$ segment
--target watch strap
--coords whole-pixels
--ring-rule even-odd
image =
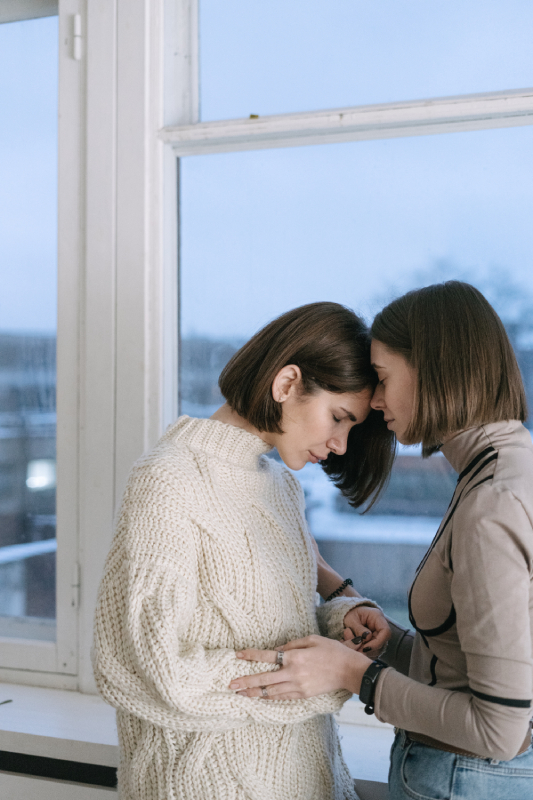
[[[374,699],[375,691],[378,679],[382,670],[389,666],[383,661],[376,659],[369,666],[363,675],[359,697],[361,701],[365,704],[365,713],[369,715],[374,714]]]

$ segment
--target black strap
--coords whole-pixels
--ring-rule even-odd
[[[485,694],[471,689],[472,694],[479,699],[489,702],[509,707],[522,708],[531,708],[531,700],[523,700],[507,698],[503,698]]]

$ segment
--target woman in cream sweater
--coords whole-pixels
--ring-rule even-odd
[[[267,681],[269,697],[311,697],[327,688],[358,692],[370,712],[399,729],[392,752],[390,800],[440,798],[450,800],[523,800],[533,796],[533,749],[530,742],[533,689],[533,446],[530,432],[522,424],[528,414],[519,368],[501,321],[482,295],[471,285],[453,281],[412,292],[392,302],[376,318],[372,327],[372,362],[380,379],[371,404],[405,445],[421,441],[427,455],[439,448],[458,474],[457,486],[446,515],[418,569],[409,594],[410,619],[416,635],[396,627],[383,663],[372,662],[362,654],[346,647],[319,637],[288,645],[283,669]],[[257,677],[238,680],[236,689],[254,695]],[[273,655],[254,652],[243,655],[270,661]]]
[[[273,446],[291,470],[321,461],[355,506],[378,493],[390,468],[394,444],[381,415],[369,408],[375,381],[369,360],[369,334],[354,313],[334,303],[317,303],[288,312],[261,331],[231,359],[219,381],[227,403],[210,419],[179,418],[151,452],[135,464],[128,482],[98,598],[93,663],[98,688],[105,700],[116,707],[120,746],[119,789],[121,800],[338,800],[356,799],[353,782],[343,761],[332,716],[350,695],[343,689],[326,688],[315,698],[276,702],[250,701],[227,688],[232,679],[279,668],[236,659],[236,651],[250,646],[275,650],[288,640],[319,633],[316,604],[317,562],[314,543],[306,527],[303,491],[290,471],[267,455]],[[340,637],[350,609],[360,605],[368,622],[372,601],[339,597],[320,608],[320,628],[329,636]],[[323,592],[329,595],[341,580],[323,565],[320,578]]]

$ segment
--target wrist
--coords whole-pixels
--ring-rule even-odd
[[[382,671],[387,668],[387,664],[379,659],[375,659],[370,665],[363,675],[359,696],[361,702],[365,704],[364,712],[370,715],[374,714],[375,700],[375,694],[378,682]]]
[[[350,657],[346,666],[346,673],[344,683],[344,688],[348,691],[353,694],[359,695],[362,681],[364,675],[369,666],[373,663],[371,659],[358,652],[349,649],[348,652]]]

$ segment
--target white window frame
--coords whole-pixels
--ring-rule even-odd
[[[0,680],[95,692],[89,655],[96,593],[111,540],[114,515],[133,461],[154,443],[176,414],[178,362],[178,156],[363,140],[533,124],[533,93],[531,89],[244,119],[198,123],[198,0],[59,0],[60,33],[58,403],[58,497],[57,644],[0,639]],[[19,19],[45,14],[30,13],[30,7],[50,10],[50,0],[0,0],[0,11]]]

